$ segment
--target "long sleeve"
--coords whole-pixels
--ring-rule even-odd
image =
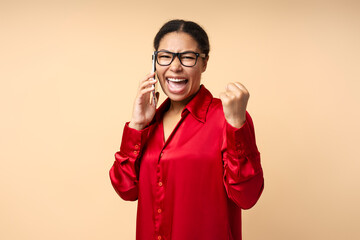
[[[263,173],[260,161],[260,154],[257,148],[255,138],[254,128],[252,120],[249,114],[246,112],[246,123],[239,129],[233,127],[225,121],[224,135],[225,135],[223,147],[224,175],[224,184],[229,198],[233,200],[237,205],[243,209],[249,209],[257,202],[262,192],[264,185]]]
[[[141,151],[145,143],[147,136],[148,128],[140,131],[130,128],[126,122],[123,133],[121,145],[119,151],[115,153],[115,161],[109,172],[110,176],[111,182],[115,190],[122,199],[132,201],[137,200],[138,196],[138,182],[139,164],[139,160],[141,155]]]

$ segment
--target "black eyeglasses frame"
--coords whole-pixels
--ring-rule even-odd
[[[174,61],[175,57],[178,57],[179,61],[180,62],[182,66],[189,67],[194,67],[197,63],[198,58],[200,57],[205,59],[206,58],[206,54],[204,53],[198,53],[193,51],[189,51],[181,52],[176,53],[164,50],[160,50],[158,51],[154,51],[154,55],[156,59],[156,62],[161,66],[168,66]],[[181,55],[186,54],[188,53],[192,53],[196,55],[196,57],[194,65],[188,66],[189,65],[184,65],[181,60]],[[160,64],[157,57],[159,52],[162,52],[172,54],[172,60],[167,64]]]

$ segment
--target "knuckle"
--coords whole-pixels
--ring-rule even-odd
[[[241,98],[243,94],[242,93],[241,91],[235,91],[234,93],[235,97],[239,99],[240,98]]]
[[[231,101],[235,100],[236,99],[236,95],[235,94],[231,94],[229,97]]]
[[[228,85],[227,86],[231,88],[235,87],[234,86],[234,83],[228,83]]]

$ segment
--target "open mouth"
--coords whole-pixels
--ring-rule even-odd
[[[187,82],[188,84],[188,80],[184,78],[166,78],[167,86],[168,84],[168,89],[173,93],[179,93],[181,92],[185,89]]]

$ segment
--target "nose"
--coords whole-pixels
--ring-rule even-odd
[[[178,72],[182,70],[182,66],[180,62],[180,60],[178,56],[175,56],[175,57],[171,64],[170,65],[170,70],[176,72]]]

